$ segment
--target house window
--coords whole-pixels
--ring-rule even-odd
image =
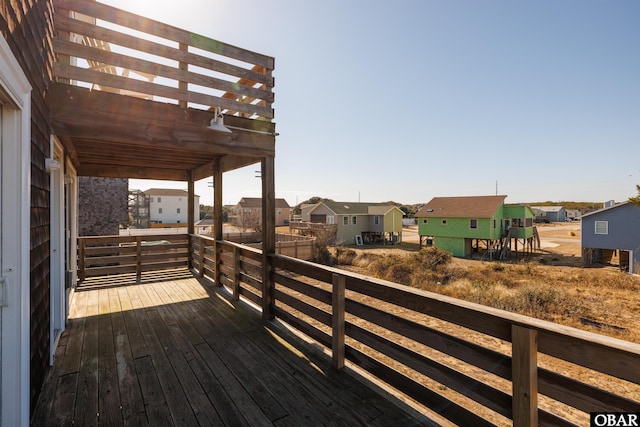
[[[152,197],[150,197],[150,202],[154,202],[154,198]]]
[[[180,214],[181,208],[177,208],[177,214]]]
[[[326,217],[326,223],[329,224],[334,224],[335,222],[335,217],[332,215],[330,215]]]
[[[277,215],[282,215],[282,211],[283,210],[279,209],[278,208]]]
[[[159,214],[162,214],[162,208],[159,208],[158,211]]]
[[[595,221],[595,234],[607,235],[608,233],[608,221]]]
[[[343,225],[348,225],[349,221],[349,219],[346,215],[344,218],[343,216]]]
[[[469,221],[469,225],[470,229],[477,229],[477,219],[470,219]]]
[[[354,216],[352,218],[352,224],[355,225],[357,224],[357,218],[358,217]]]
[[[442,219],[442,225],[447,225],[447,219]]]
[[[375,225],[379,225],[379,216],[374,216],[374,223]]]
[[[157,202],[160,203],[161,201],[161,197],[159,197],[161,196],[157,197]]]
[[[496,229],[497,224],[496,219],[493,219],[493,229]]]
[[[528,227],[532,227],[533,225],[533,218],[526,218],[525,221],[525,226]]]
[[[426,218],[422,220],[423,225],[424,224],[428,224],[428,218],[427,220]]]

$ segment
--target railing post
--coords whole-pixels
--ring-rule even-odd
[[[276,248],[275,229],[275,183],[274,179],[275,171],[275,164],[273,156],[263,157],[261,164],[262,192],[262,231],[263,235],[262,244],[262,319],[265,321],[273,320],[275,316],[273,308],[274,302],[274,289],[272,256],[275,252]]]
[[[141,251],[141,237],[137,235],[136,240],[136,283],[140,283],[141,279],[142,266]]]
[[[223,285],[220,279],[221,275],[220,271],[221,257],[221,246],[219,240],[215,240],[213,244],[214,251],[214,276],[213,276],[216,286],[222,287]]]
[[[345,276],[333,273],[332,278],[332,283],[333,287],[332,292],[332,366],[336,369],[343,369],[345,360]]]
[[[202,236],[203,235],[198,235],[199,239],[199,277],[204,277],[205,273],[204,259],[205,251],[205,241]]]
[[[78,262],[78,277],[80,282],[84,281],[85,277],[85,239],[79,237],[78,241],[79,245]]]
[[[538,426],[538,397],[537,374],[537,331],[512,324],[512,393],[513,425],[517,427],[524,426]]]
[[[239,300],[240,292],[240,257],[238,248],[235,245],[233,248],[233,286],[232,290],[233,294],[233,299],[237,301]]]

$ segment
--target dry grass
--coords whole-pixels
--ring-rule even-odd
[[[640,324],[634,319],[640,308],[640,301],[637,297],[640,287],[640,278],[625,273],[613,268],[583,268],[574,266],[575,256],[548,252],[531,257],[527,260],[513,263],[489,262],[455,259],[445,252],[434,248],[411,252],[395,251],[371,251],[340,248],[336,253],[337,263],[344,268],[387,280],[469,301],[599,333],[634,342],[640,343]]]
[[[640,325],[635,318],[640,306],[637,295],[640,290],[640,278],[626,274],[614,268],[580,268],[578,243],[564,242],[517,262],[493,262],[453,258],[446,252],[433,248],[419,250],[417,243],[405,241],[398,246],[329,248],[334,262],[341,268],[470,301],[634,342],[640,343]],[[407,319],[507,355],[511,353],[509,343],[379,300],[347,291],[347,297]],[[347,314],[347,320],[429,358],[466,374],[478,381],[509,393],[510,383],[487,372],[371,323]],[[411,369],[387,355],[381,354],[348,337],[347,344],[372,355],[381,362],[427,386],[497,425],[511,425],[511,421],[501,417],[489,409],[440,383]],[[615,379],[571,363],[540,354],[539,366],[635,401],[640,400],[640,389],[638,385]],[[587,425],[589,415],[540,394],[539,399],[540,407],[579,425]],[[316,328],[330,334],[332,329],[318,321],[291,309]],[[330,307],[317,302],[310,297],[294,291],[287,291],[313,306],[321,306],[329,312]],[[332,285],[309,279],[315,285],[330,291]],[[552,230],[563,234],[559,238],[567,236],[568,230]]]

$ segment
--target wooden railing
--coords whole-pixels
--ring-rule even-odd
[[[96,89],[169,102],[206,109],[215,106],[221,108],[224,114],[271,120],[274,116],[272,105],[274,101],[272,72],[274,68],[274,58],[202,36],[97,2],[82,0],[54,0],[54,25],[57,35],[53,42],[58,61],[53,64],[53,75],[60,81],[74,81]]]
[[[267,318],[278,318],[327,348],[332,354],[333,366],[339,369],[350,361],[424,407],[459,425],[575,426],[588,424],[590,412],[640,412],[640,345],[548,322],[277,254],[264,255],[260,250],[244,245],[197,235],[152,236],[156,243],[144,242],[142,236],[80,238],[80,277],[173,268],[191,266],[197,274],[211,278],[219,285],[230,289],[235,299],[242,297],[261,307]],[[262,280],[267,276],[273,285],[270,289]]]
[[[265,258],[259,250],[224,241],[216,241],[192,236],[192,263],[197,272],[212,278],[221,286],[229,287],[236,299],[241,295],[331,350],[334,366],[339,369],[348,360],[443,417],[459,425],[544,425],[565,426],[588,425],[590,412],[602,411],[625,412],[640,412],[640,345],[579,330],[312,263],[274,254]],[[274,289],[264,289],[263,268],[269,269]],[[271,304],[264,304],[263,292],[269,292]]]
[[[316,256],[316,238],[289,234],[275,233],[275,253],[305,260],[313,260]],[[262,245],[260,242],[262,238],[262,233],[258,232],[238,232],[234,233],[222,233],[223,240],[231,242],[244,244],[257,249],[261,249]],[[208,243],[200,243],[200,238],[213,240],[205,235],[199,235],[198,239],[192,236],[195,245],[204,246]],[[207,244],[212,246],[212,243]]]
[[[312,235],[321,235],[324,237],[331,235],[335,236],[337,232],[337,225],[335,224],[316,223],[308,222],[290,222],[289,227],[290,231],[294,230],[298,230],[298,232],[306,233]]]
[[[78,277],[81,282],[86,277],[128,273],[136,273],[138,280],[143,272],[187,267],[189,254],[188,245],[188,234],[169,234],[165,235],[131,236],[78,237]]]

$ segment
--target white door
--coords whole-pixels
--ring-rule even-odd
[[[30,182],[30,85],[4,38],[0,37],[0,311],[0,426],[29,426],[29,288],[29,226]]]
[[[12,184],[16,178],[12,172],[16,170],[11,164],[11,159],[15,151],[14,140],[10,139],[8,131],[11,126],[8,120],[13,112],[10,106],[0,100],[0,274],[0,381],[2,388],[0,407],[0,426],[10,425],[18,420],[19,402],[12,395],[13,390],[19,389],[20,385],[14,386],[20,379],[19,373],[20,357],[20,344],[21,338],[17,326],[20,316],[20,277],[17,273],[19,261],[18,255],[12,245],[17,237],[16,228],[16,212],[11,200],[16,191]]]

